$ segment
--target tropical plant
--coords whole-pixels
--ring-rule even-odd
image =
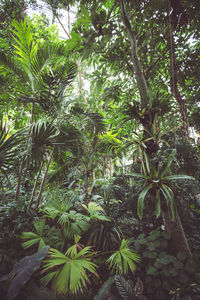
[[[45,246],[45,243],[43,235],[44,235],[45,223],[45,219],[40,219],[40,220],[33,222],[33,223],[36,233],[32,232],[23,232],[21,237],[23,241],[24,240],[28,240],[22,243],[23,247],[26,249],[34,245],[39,243],[38,250],[39,250]]]
[[[17,263],[14,266],[10,273],[7,274],[0,278],[0,282],[3,281],[10,279],[11,281],[9,286],[7,298],[10,300],[14,300],[19,293],[22,288],[28,281],[31,277],[34,272],[38,269],[42,260],[44,259],[48,252],[49,248],[49,246],[45,246],[37,252],[30,256],[27,256],[23,258]]]
[[[110,218],[108,217],[103,215],[103,208],[95,202],[89,202],[87,207],[84,203],[82,206],[89,212],[90,218],[92,220],[96,219],[97,220],[106,221],[110,221]]]
[[[6,124],[1,119],[0,126],[0,170],[2,173],[6,173],[6,172],[13,163],[15,159],[17,153],[17,149],[19,145],[20,141],[21,141],[24,139],[22,130],[10,135],[7,129],[6,128]]]
[[[155,204],[155,212],[157,217],[161,215],[162,205],[164,205],[163,201],[164,199],[173,221],[176,216],[176,206],[173,192],[169,184],[170,181],[173,180],[185,179],[194,180],[194,178],[190,176],[178,174],[179,175],[166,175],[169,171],[176,154],[176,150],[174,149],[169,156],[168,160],[162,165],[157,168],[153,162],[149,160],[148,156],[145,153],[145,165],[144,174],[136,173],[131,173],[130,176],[141,178],[146,181],[147,185],[141,193],[138,198],[137,212],[139,217],[142,218],[143,214],[144,204],[145,197],[149,191],[154,190],[156,203]]]
[[[122,239],[121,244],[119,250],[115,252],[111,255],[107,261],[109,264],[109,266],[114,273],[117,274],[123,275],[129,273],[127,272],[132,271],[133,272],[136,268],[135,262],[139,262],[140,260],[140,256],[131,250],[129,246],[129,241],[124,239]]]
[[[77,253],[70,248],[64,254],[59,251],[55,249],[51,248],[49,252],[49,259],[46,260],[44,265],[43,272],[49,272],[42,279],[42,283],[45,285],[52,281],[51,286],[54,292],[59,294],[60,293],[65,294],[69,292],[76,294],[81,291],[86,287],[87,283],[90,281],[88,272],[94,274],[96,269],[96,265],[91,261],[93,256],[94,256],[94,252],[91,251],[91,247],[85,247]]]

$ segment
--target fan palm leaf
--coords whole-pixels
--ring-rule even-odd
[[[33,224],[35,228],[36,233],[32,232],[23,232],[21,236],[22,240],[25,240],[22,245],[26,249],[34,245],[39,243],[38,250],[39,250],[45,246],[45,243],[43,235],[45,227],[45,219],[41,219],[39,220],[34,222]]]
[[[111,270],[117,274],[122,275],[127,274],[131,269],[132,273],[136,268],[135,262],[139,262],[140,260],[140,256],[131,250],[129,246],[129,241],[124,239],[121,242],[120,249],[112,254],[107,261],[108,262],[111,269]]]
[[[84,247],[80,252],[76,253],[76,251],[68,251],[64,254],[57,250],[51,248],[49,252],[49,259],[45,261],[44,270],[46,272],[50,272],[42,278],[42,284],[47,285],[51,280],[51,286],[54,292],[64,294],[71,292],[75,294],[79,291],[81,291],[83,287],[85,287],[89,281],[88,273],[95,273],[96,266],[91,260],[92,256],[94,255],[91,251],[91,247]]]
[[[12,164],[16,157],[17,146],[18,147],[19,146],[19,142],[23,139],[23,132],[22,130],[14,134],[9,136],[8,132],[5,125],[4,126],[2,120],[0,123],[0,170],[3,171],[4,171],[9,168]]]

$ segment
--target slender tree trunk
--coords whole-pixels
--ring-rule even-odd
[[[142,108],[146,108],[148,104],[149,100],[148,94],[146,81],[141,66],[138,56],[137,43],[136,36],[136,32],[133,31],[129,19],[128,19],[125,7],[124,0],[120,0],[121,14],[131,43],[131,54],[132,60],[134,67],[134,71],[138,88],[139,90],[141,101]]]
[[[21,187],[21,183],[23,175],[23,170],[25,166],[25,162],[26,154],[28,149],[29,143],[31,136],[32,124],[31,124],[29,129],[28,136],[26,142],[25,148],[25,152],[22,158],[21,164],[19,168],[18,179],[16,191],[15,196],[15,201],[18,201],[19,196]]]
[[[87,205],[88,199],[88,175],[89,177],[88,163],[85,168],[84,175],[84,183],[83,190],[84,196],[83,201],[85,205]]]
[[[181,251],[186,253],[188,257],[192,257],[192,254],[186,237],[184,231],[178,212],[176,214],[176,219],[174,220],[172,220],[167,210],[162,210],[162,215],[164,224],[167,231],[170,234],[173,245],[176,251]]]
[[[45,160],[43,159],[40,166],[37,176],[35,180],[34,186],[32,192],[31,198],[30,200],[29,209],[31,209],[33,202],[36,190],[36,188],[38,184],[39,178],[44,164]]]
[[[60,19],[57,13],[55,11],[55,16],[63,29],[69,39],[71,38],[70,34],[68,33]]]
[[[170,35],[167,42],[168,42],[169,55],[170,61],[170,87],[172,95],[173,95],[177,102],[179,106],[182,122],[182,131],[184,136],[188,141],[189,139],[189,128],[188,115],[186,103],[181,94],[179,90],[178,83],[178,73],[175,55],[175,45],[173,33],[171,15],[169,14],[169,23],[170,28],[169,29]],[[171,8],[169,5],[169,10],[170,12]]]
[[[36,210],[38,208],[40,203],[43,190],[46,180],[48,172],[49,167],[52,159],[54,150],[52,150],[52,152],[50,154],[47,164],[44,176],[40,186],[40,188],[36,202],[36,208],[35,206]]]

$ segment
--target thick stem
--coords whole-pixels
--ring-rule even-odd
[[[39,206],[43,190],[46,180],[48,172],[49,167],[52,159],[54,150],[52,150],[52,152],[50,154],[47,164],[45,172],[43,179],[41,183],[39,192],[36,202],[36,208],[35,206],[36,210]]]
[[[163,221],[166,229],[169,234],[170,234],[173,245],[177,252],[179,251],[184,252],[186,253],[188,257],[192,257],[192,254],[186,237],[184,231],[178,212],[176,212],[176,219],[174,220],[172,220],[167,210],[163,210],[162,213]]]
[[[124,23],[131,42],[131,54],[132,60],[134,67],[134,69],[136,80],[140,95],[142,108],[148,107],[147,106],[149,101],[148,96],[147,86],[143,71],[142,70],[138,56],[137,47],[136,33],[132,30],[131,24],[128,18],[125,7],[124,0],[120,0],[120,4],[122,17]]]

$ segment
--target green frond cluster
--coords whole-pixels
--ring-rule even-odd
[[[127,274],[129,271],[129,270],[133,272],[136,268],[136,266],[135,262],[139,262],[140,260],[140,256],[131,250],[129,246],[129,241],[124,239],[121,242],[120,249],[112,254],[107,261],[113,273],[121,275]]]
[[[91,261],[93,255],[94,255],[91,251],[91,247],[86,247],[77,253],[72,252],[68,251],[64,254],[57,250],[52,248],[50,249],[49,254],[50,259],[46,259],[44,267],[44,272],[50,272],[42,278],[42,284],[47,285],[50,281],[52,289],[56,293],[60,293],[65,294],[69,292],[76,294],[84,288],[89,281],[89,273],[95,273],[96,269],[96,265]]]

